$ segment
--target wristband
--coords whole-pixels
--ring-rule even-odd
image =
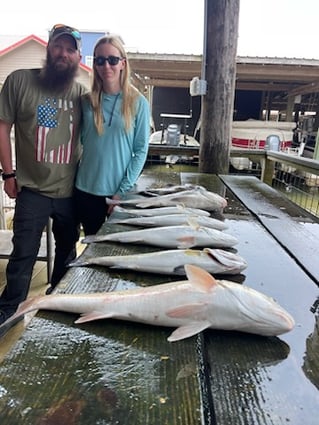
[[[14,178],[16,177],[16,173],[14,172],[10,173],[2,173],[2,178],[4,181],[10,178]]]

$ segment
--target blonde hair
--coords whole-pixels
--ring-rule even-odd
[[[94,48],[93,55],[95,56],[97,47],[103,44],[108,43],[118,49],[121,57],[125,59],[127,65],[122,69],[120,77],[120,85],[122,92],[123,99],[122,104],[122,113],[126,131],[128,131],[131,127],[133,118],[135,114],[135,110],[136,100],[139,94],[138,90],[131,84],[130,79],[131,72],[127,55],[121,37],[117,35],[108,34],[108,35],[101,38],[97,41]],[[93,110],[94,122],[99,135],[103,134],[103,119],[102,106],[103,82],[98,74],[95,65],[93,67],[93,79],[90,97],[91,104]]]

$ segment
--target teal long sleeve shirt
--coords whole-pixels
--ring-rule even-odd
[[[137,100],[135,117],[133,119],[131,128],[127,133],[121,112],[122,100],[122,93],[115,95],[103,94],[104,134],[98,135],[94,124],[93,113],[90,103],[84,98],[82,103],[83,121],[81,140],[83,147],[82,155],[76,179],[76,187],[85,192],[100,196],[112,196],[116,194],[122,195],[133,187],[143,169],[147,156],[150,133],[150,111],[149,104],[145,97],[140,94]]]

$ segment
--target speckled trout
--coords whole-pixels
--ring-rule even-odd
[[[43,309],[74,313],[82,315],[74,323],[82,323],[102,319],[116,319],[137,322],[145,324],[176,328],[167,339],[171,341],[178,341],[192,336],[208,328],[224,330],[240,331],[267,336],[279,335],[289,331],[294,327],[294,319],[273,299],[249,287],[225,280],[217,280],[206,271],[193,265],[186,265],[187,280],[121,291],[87,294],[54,294],[28,299],[20,305],[17,311],[4,325],[31,311]]]
[[[169,185],[162,187],[151,187],[147,188],[144,192],[151,195],[161,195],[175,193],[180,192],[186,190],[191,190],[196,189],[194,190],[200,189],[205,190],[207,189],[203,186],[194,184],[186,183],[187,184],[179,185]]]
[[[106,198],[106,203],[112,205],[134,205],[141,208],[182,205],[186,207],[193,207],[206,210],[208,211],[221,210],[227,206],[227,200],[219,194],[198,188],[199,189],[187,190],[171,194],[161,195],[148,198],[146,197],[139,197],[135,199],[121,200],[113,200],[109,198]]]
[[[181,275],[185,275],[185,264],[192,264],[202,268],[213,274],[237,274],[244,270],[247,266],[246,261],[239,255],[220,249],[204,248],[203,250],[189,249],[183,250],[179,249],[128,255],[118,255],[84,258],[79,258],[68,265],[71,266],[87,266],[96,265],[119,269],[126,269],[160,274]]]
[[[205,216],[210,216],[210,213],[208,211],[197,208],[187,208],[180,205],[167,207],[149,208],[124,208],[116,204],[113,211],[118,213],[122,213],[131,214],[135,216],[149,216],[147,217],[163,215],[180,214],[191,214]]]
[[[229,248],[237,244],[239,239],[223,231],[205,227],[190,225],[181,225],[179,226],[167,226],[111,233],[103,235],[87,235],[82,241],[83,243],[102,242],[115,242],[141,244],[151,245],[166,248],[174,248],[183,249],[195,247]]]
[[[218,230],[224,230],[228,228],[227,224],[221,220],[210,217],[192,214],[170,214],[168,215],[163,215],[147,217],[116,218],[112,218],[112,223],[121,224],[126,224],[135,226],[146,227],[152,227],[180,225],[185,225],[194,223],[200,226],[217,229]]]

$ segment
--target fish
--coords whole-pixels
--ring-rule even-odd
[[[141,208],[182,205],[186,207],[194,207],[208,211],[221,210],[227,206],[227,200],[219,194],[198,188],[198,189],[187,190],[176,193],[156,196],[148,198],[146,197],[140,197],[133,199],[114,200],[106,197],[105,200],[108,205],[134,205]]]
[[[228,225],[224,222],[220,220],[210,217],[187,214],[170,214],[168,215],[164,215],[148,217],[144,217],[118,218],[112,218],[112,223],[119,224],[126,224],[136,226],[147,227],[151,227],[180,225],[184,225],[193,223],[205,227],[212,228],[220,230],[224,230],[228,228]]]
[[[137,216],[149,216],[147,217],[154,216],[164,215],[179,214],[191,214],[210,217],[210,214],[208,211],[196,208],[186,208],[181,205],[165,207],[151,208],[145,208],[143,209],[139,208],[133,209],[122,207],[119,205],[115,205],[113,211],[117,213],[122,213],[131,214]]]
[[[195,247],[231,248],[239,242],[237,238],[223,231],[206,227],[190,225],[180,225],[178,226],[167,226],[125,231],[100,235],[88,235],[82,239],[82,243],[116,242],[127,243],[151,245],[166,248],[176,248],[183,249]]]
[[[179,185],[169,185],[162,187],[150,187],[139,193],[145,193],[152,196],[155,195],[162,195],[180,192],[185,190],[189,190],[198,189],[206,190],[207,189],[203,186],[194,184],[186,183],[187,184]]]
[[[17,318],[36,310],[51,310],[72,313],[81,315],[74,323],[79,324],[102,319],[115,319],[157,326],[176,328],[167,339],[171,342],[179,341],[195,335],[207,329],[213,329],[237,331],[267,336],[277,336],[292,330],[295,324],[293,317],[272,298],[250,287],[225,280],[217,280],[206,271],[196,266],[189,264],[185,265],[187,280],[119,291],[99,293],[67,294],[54,294],[29,298],[20,304],[16,313],[1,326],[8,326],[8,322],[17,320]]]
[[[185,265],[190,264],[197,265],[212,274],[237,274],[247,268],[247,262],[239,255],[220,249],[203,248],[203,250],[189,249],[183,250],[179,249],[175,250],[165,250],[161,251],[129,255],[121,255],[94,257],[83,259],[79,258],[69,264],[68,267],[81,266],[90,266],[95,265],[118,269],[127,269],[152,273],[175,275],[185,275]]]

